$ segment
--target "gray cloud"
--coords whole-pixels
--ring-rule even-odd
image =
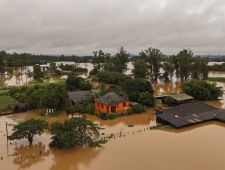
[[[190,48],[197,54],[225,54],[225,0],[125,0],[15,0],[0,0],[0,48],[9,51],[56,54],[89,54],[95,50],[102,49],[108,52],[115,52],[119,46],[124,46],[129,52],[136,53],[148,47],[157,47],[167,54],[177,53],[181,49],[186,48]]]

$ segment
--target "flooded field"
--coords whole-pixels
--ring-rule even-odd
[[[101,120],[93,115],[87,115],[87,119],[99,124],[103,128],[102,132],[102,137],[106,136],[110,134],[114,134],[116,138],[113,138],[100,148],[77,148],[57,150],[50,149],[48,145],[51,140],[51,136],[47,130],[43,135],[35,137],[33,145],[29,145],[26,140],[7,141],[6,134],[6,121],[8,125],[9,134],[11,134],[13,125],[19,122],[32,118],[40,118],[40,115],[30,112],[0,117],[0,169],[13,170],[21,169],[32,170],[124,170],[147,170],[151,169],[156,170],[210,170],[215,169],[220,170],[224,170],[225,166],[224,158],[225,156],[225,149],[224,145],[225,137],[225,124],[214,122],[209,122],[190,127],[184,128],[180,130],[171,129],[167,127],[155,129],[149,128],[156,125],[154,112],[156,108],[161,108],[165,106],[158,104],[155,108],[149,109],[145,113],[126,117],[121,117],[114,120]],[[153,83],[152,85],[155,91],[155,95],[172,94],[181,92],[180,88],[180,84],[175,81],[172,83]],[[24,77],[26,70],[17,70],[20,74],[12,74],[12,77],[1,77],[0,83],[7,85],[20,85],[31,80]],[[218,107],[225,108],[225,95],[218,101],[209,101],[208,104]],[[48,122],[61,121],[69,118],[65,113],[60,115],[47,118]],[[225,76],[225,73],[209,73],[213,76]],[[225,91],[225,83],[217,83],[222,86]],[[83,65],[83,67],[89,67],[89,65]]]
[[[14,86],[25,85],[29,83],[29,82],[33,80],[33,78],[28,76],[28,70],[32,72],[33,69],[32,66],[27,66],[29,67],[17,68],[11,68],[3,74],[0,74],[0,87],[10,86]],[[57,67],[58,66],[61,64],[66,64],[70,65],[74,64],[78,67],[87,68],[88,70],[88,72],[80,76],[84,78],[87,78],[90,72],[93,68],[93,64],[91,63],[84,63],[66,62],[56,62]],[[223,77],[225,74],[224,72],[210,72],[209,75],[209,77]],[[133,66],[131,62],[129,62],[127,66],[128,70],[124,73],[128,75],[132,73]],[[209,62],[209,65],[218,64],[224,63],[222,62]],[[176,81],[176,79],[174,76],[173,81]],[[64,76],[61,78],[65,78],[65,76]]]
[[[225,125],[217,122],[210,122],[191,127],[180,129],[182,130],[173,130],[166,128],[152,129],[148,128],[156,124],[153,108],[142,114],[119,118],[114,120],[101,120],[93,115],[87,115],[87,118],[97,123],[104,128],[102,132],[106,136],[111,133],[115,134],[115,138],[113,138],[100,148],[77,148],[58,150],[49,149],[48,145],[51,139],[51,135],[46,131],[43,135],[35,137],[33,145],[29,146],[28,142],[25,140],[9,141],[7,144],[6,135],[5,123],[9,123],[9,134],[11,133],[12,125],[31,118],[39,118],[40,116],[34,113],[25,113],[0,117],[0,167],[4,169],[14,170],[18,169],[37,170],[116,170],[120,169],[127,170],[147,170],[151,169],[158,170],[203,170],[210,170],[214,169],[223,170],[225,167],[224,159],[225,155],[224,140],[225,142]],[[152,84],[156,94],[166,94],[180,92],[179,83],[169,83],[167,84]],[[69,117],[64,114],[47,118],[49,122],[58,121],[63,121]],[[208,103],[215,106],[225,108],[224,102],[224,98],[219,101],[213,101]],[[218,84],[225,89],[225,83]],[[155,107],[163,107],[160,104]],[[128,126],[133,124],[133,128]]]

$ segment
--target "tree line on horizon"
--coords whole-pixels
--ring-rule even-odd
[[[14,52],[12,53],[7,52],[3,50],[1,50],[0,53],[0,67],[15,67],[28,66],[38,64],[44,64],[49,62],[66,61],[72,61],[80,63],[83,62],[88,62],[92,61],[93,57],[94,57],[96,53],[95,51],[93,55],[86,55],[82,56],[74,55],[53,55],[41,54],[21,53]],[[207,57],[209,61],[221,62],[225,62],[225,56],[223,55],[205,55],[206,59]],[[130,61],[136,60],[139,56],[134,54],[129,53],[128,52]],[[171,55],[165,55],[165,57],[169,57]],[[112,55],[108,53],[107,53],[105,54]]]
[[[190,77],[193,79],[202,79],[204,80],[208,78],[208,71],[209,73],[208,64],[208,60],[206,57],[198,56],[194,57],[192,50],[183,49],[176,55],[169,56],[165,56],[159,49],[153,48],[148,48],[148,49],[141,51],[138,56],[133,59],[133,64],[134,68],[132,71],[134,78],[143,78],[152,80],[157,81],[158,79],[162,79],[167,82],[172,80],[175,72],[176,77],[180,79],[181,81],[189,79]],[[92,62],[94,67],[90,74],[95,75],[101,72],[110,72],[114,72],[125,73],[127,70],[127,65],[129,61],[129,54],[122,46],[117,53],[113,57],[110,53],[105,53],[101,50],[94,52],[94,56]]]
[[[195,79],[207,79],[208,71],[225,71],[225,64],[221,65],[215,64],[216,65],[206,67],[206,63],[213,60],[213,56],[195,56],[192,51],[186,49],[182,50],[176,55],[171,55],[169,56],[162,53],[159,49],[153,48],[149,48],[140,52],[138,55],[132,55],[126,51],[122,46],[117,53],[113,55],[109,53],[106,53],[101,50],[95,51],[92,56],[77,56],[73,55],[69,56],[60,55],[62,56],[44,55],[37,55],[26,53],[8,53],[5,51],[0,51],[0,73],[3,73],[7,67],[15,67],[32,66],[60,61],[72,61],[76,63],[84,62],[85,63],[90,62],[94,64],[94,70],[92,70],[91,74],[96,74],[99,70],[110,71],[122,72],[127,69],[126,66],[127,62],[133,62],[134,67],[133,74],[137,76],[141,76],[138,74],[147,74],[143,77],[147,77],[153,80],[156,80],[160,78],[166,81],[171,81],[174,71],[178,79],[185,80],[190,76]],[[219,58],[223,59],[223,56],[216,56],[215,59],[216,62]],[[164,70],[164,74],[160,75],[160,70]]]

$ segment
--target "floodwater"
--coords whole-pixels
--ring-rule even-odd
[[[13,125],[19,122],[32,118],[41,118],[38,114],[29,112],[5,116],[0,116],[0,170],[15,170],[19,169],[32,170],[119,170],[201,170],[210,170],[214,169],[221,170],[225,170],[225,164],[224,160],[225,154],[225,149],[224,145],[225,137],[225,124],[216,122],[209,122],[178,130],[174,130],[164,127],[156,129],[148,128],[156,125],[154,113],[154,109],[165,107],[159,104],[154,108],[148,109],[145,113],[126,117],[121,117],[114,120],[102,120],[93,115],[86,115],[86,118],[98,124],[105,129],[101,130],[102,138],[114,133],[115,137],[99,148],[77,148],[57,150],[50,149],[48,145],[51,140],[51,136],[47,130],[43,135],[35,137],[33,145],[29,146],[27,140],[23,140],[7,141],[6,136],[6,121],[8,125],[9,136],[12,132]],[[153,83],[152,85],[155,91],[155,95],[171,94],[181,92],[179,83],[174,82],[172,83]],[[47,118],[48,122],[61,121],[69,118],[65,113]],[[209,101],[208,104],[218,107],[225,108],[225,95],[218,101]],[[225,89],[225,83],[219,83],[217,84]]]
[[[8,123],[9,134],[11,134],[11,129],[15,123],[32,118],[39,118],[40,116],[34,113],[25,113],[0,117],[0,169],[17,170],[17,169],[36,170],[126,170],[147,170],[151,169],[156,170],[210,170],[214,169],[221,170],[225,170],[225,164],[224,160],[225,154],[225,149],[224,145],[225,137],[225,124],[214,122],[209,122],[190,127],[185,128],[178,130],[172,130],[165,127],[154,129],[148,128],[156,125],[154,110],[159,107],[165,107],[162,105],[157,105],[156,107],[148,110],[142,114],[119,118],[114,120],[101,120],[93,115],[86,115],[88,119],[93,121],[103,127],[102,136],[107,136],[111,134],[116,136],[99,148],[77,148],[57,150],[50,149],[48,145],[51,139],[51,135],[46,131],[43,135],[35,137],[33,145],[30,146],[26,140],[9,141],[7,144],[6,135],[5,122]],[[166,84],[152,84],[156,94],[167,94],[180,92],[179,83],[168,83]],[[49,122],[62,121],[69,118],[65,113],[60,115],[46,118]],[[219,101],[214,101],[206,102],[212,105],[225,108],[224,103],[224,97]],[[225,83],[218,84],[225,89]],[[128,126],[133,124],[133,127]]]
[[[33,80],[33,78],[28,76],[27,74],[28,70],[32,72],[33,70],[34,69],[30,66],[26,67],[20,68],[9,68],[9,71],[5,72],[5,74],[0,74],[0,87],[11,86],[16,86],[25,85],[29,83],[29,82]],[[88,70],[88,72],[79,76],[83,77],[81,78],[86,78],[88,77],[90,72],[93,68],[93,64],[91,63],[84,63],[66,62],[55,62],[57,66],[61,64],[75,65],[78,67],[87,68]],[[225,74],[225,72],[210,72],[209,75],[209,77],[223,77]],[[128,70],[124,73],[128,75],[132,74],[133,65],[130,61],[127,65]],[[209,62],[209,65],[217,64],[221,64],[224,62]],[[177,80],[176,79],[174,76],[173,81]],[[61,77],[64,78],[65,78],[65,76]],[[49,65],[48,63],[47,65]]]
[[[7,68],[7,70],[4,74],[0,74],[0,87],[14,86],[18,86],[25,85],[32,81],[33,79],[33,77],[29,77],[28,72],[28,71],[33,72],[33,67],[31,66],[27,66],[27,67],[9,68]],[[87,78],[90,72],[93,68],[93,65],[90,63],[83,63],[65,62],[56,62],[56,64],[57,66],[61,64],[70,64],[68,65],[74,64],[78,67],[87,68],[88,70],[88,72],[79,76],[82,76],[80,77]],[[65,76],[62,76],[62,78],[65,78]],[[47,65],[49,65],[48,63]]]
[[[11,86],[18,86],[28,84],[31,80],[32,82],[33,78],[28,76],[28,74],[27,76],[28,71],[32,71],[32,67],[20,67],[16,68],[7,68],[7,70],[4,74],[0,74],[0,87]]]

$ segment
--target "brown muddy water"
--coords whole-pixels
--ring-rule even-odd
[[[31,66],[27,66],[27,67],[20,68],[22,67],[14,68],[8,68],[5,74],[0,74],[0,87],[15,86],[25,85],[32,81],[33,79],[33,78],[28,76],[28,69],[31,73],[33,71],[33,67]],[[64,62],[55,62],[57,66],[61,64],[67,64],[69,65],[74,64],[78,67],[87,68],[88,70],[89,71],[85,74],[79,75],[80,76],[83,78],[87,78],[90,72],[93,68],[93,64],[91,63],[80,63],[68,62],[62,61]],[[209,75],[209,77],[223,77],[225,74],[225,72],[210,72]],[[128,70],[124,73],[128,75],[132,74],[133,65],[132,62],[129,62],[127,66]],[[208,64],[210,65],[217,64],[221,64],[224,62],[209,62]],[[176,81],[176,79],[174,76],[173,81]],[[65,78],[65,76],[61,77],[64,78]],[[50,63],[46,64],[49,65],[49,64]]]
[[[157,129],[150,129],[151,126],[155,126],[154,107],[142,114],[119,118],[114,120],[108,120],[104,121],[99,119],[93,115],[87,115],[87,118],[97,123],[105,129],[101,131],[106,136],[112,133],[115,134],[115,138],[113,138],[100,148],[77,148],[57,150],[53,150],[48,147],[51,135],[47,132],[40,136],[35,137],[34,144],[30,146],[26,140],[19,140],[7,142],[6,137],[5,122],[9,123],[9,134],[11,133],[12,125],[30,118],[38,118],[39,115],[32,113],[25,113],[0,117],[0,170],[15,170],[19,169],[34,170],[151,170],[210,170],[214,169],[221,170],[225,170],[225,149],[224,145],[225,141],[225,124],[214,122],[210,122],[178,130],[174,130],[164,127]],[[179,84],[175,83],[169,83],[167,84],[152,84],[157,94],[166,94],[180,92]],[[62,114],[57,116],[47,118],[49,122],[58,121],[62,121],[68,118],[67,115]],[[219,101],[213,101],[208,103],[215,106],[225,108],[224,97]],[[218,84],[225,89],[225,83]],[[129,125],[134,125],[134,127],[129,127]],[[164,107],[158,105],[155,107]]]

